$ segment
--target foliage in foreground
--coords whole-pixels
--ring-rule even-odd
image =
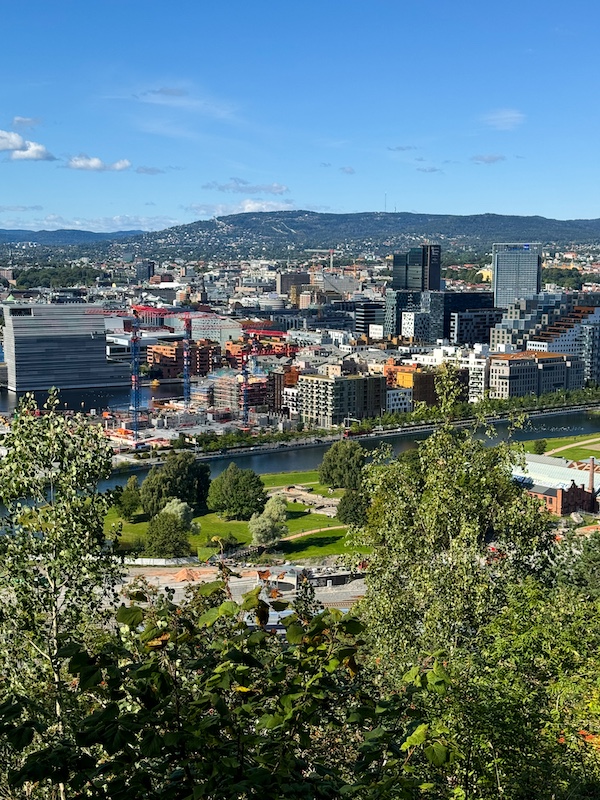
[[[71,739],[37,741],[11,779],[15,787],[27,788],[63,784],[71,796],[135,800],[199,798],[230,800],[241,798],[415,798],[421,796],[425,782],[443,792],[444,778],[440,767],[456,755],[445,728],[425,722],[416,710],[418,697],[429,692],[444,695],[448,676],[436,660],[416,672],[402,692],[384,698],[360,667],[362,625],[353,617],[333,610],[303,619],[293,612],[284,618],[285,636],[268,632],[264,627],[270,608],[261,595],[262,585],[246,595],[241,608],[228,598],[224,580],[199,586],[181,607],[139,588],[131,593],[135,603],[118,610],[119,633],[92,650],[74,640],[65,643],[60,653],[74,679],[73,687],[85,712]],[[4,730],[16,740],[23,725],[24,704],[16,701],[0,708]]]

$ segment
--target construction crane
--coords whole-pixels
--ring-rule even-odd
[[[87,309],[86,313],[110,316],[127,317],[131,319],[131,386],[129,411],[131,415],[131,426],[134,442],[139,439],[139,421],[141,408],[140,377],[141,368],[140,357],[140,329],[143,316],[147,323],[151,324],[154,318],[162,318],[166,316],[182,319],[184,324],[183,355],[183,389],[184,409],[189,410],[191,399],[191,361],[192,315],[188,312],[180,312],[148,306],[132,306],[131,310],[117,310],[94,308]]]
[[[183,321],[184,336],[183,341],[183,389],[184,409],[189,410],[191,399],[191,353],[192,331],[192,323],[193,315],[189,312],[179,312],[167,309],[161,309],[150,306],[135,306],[134,309],[137,315],[144,315],[151,318],[154,317],[162,318],[167,317],[172,317]],[[139,375],[139,363],[138,365],[138,377]]]

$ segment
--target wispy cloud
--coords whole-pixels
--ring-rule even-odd
[[[42,216],[15,217],[8,219],[3,219],[2,224],[4,228],[11,228],[35,231],[40,230],[57,230],[61,229],[82,230],[97,232],[112,232],[122,230],[133,230],[156,231],[182,224],[182,220],[164,216],[141,216],[119,215],[107,217],[69,217],[53,214]]]
[[[21,213],[29,211],[41,211],[43,207],[38,205],[27,206],[17,205],[9,205],[5,206],[0,206],[0,213]]]
[[[399,145],[397,146],[388,146],[387,149],[393,152],[402,152],[414,150],[419,149],[415,146],[411,145]]]
[[[441,168],[430,166],[432,167],[416,167],[417,171],[425,173],[442,173],[443,175],[443,171]]]
[[[482,117],[482,121],[488,126],[497,130],[509,131],[513,130],[522,124],[525,120],[525,115],[516,109],[506,108],[501,109],[497,109],[486,114]]]
[[[153,167],[144,166],[140,166],[135,169],[135,172],[138,174],[151,175],[164,174],[165,170],[159,168]]]
[[[321,162],[320,165],[322,167],[328,168],[331,167],[331,163],[329,162]]]
[[[340,171],[345,174],[351,175],[355,174],[355,170],[353,167],[349,166],[342,166],[341,168],[340,166]]]
[[[219,119],[228,119],[233,117],[235,109],[232,104],[213,98],[206,94],[203,95],[181,86],[163,86],[156,88],[151,88],[133,94],[134,98],[141,103],[167,107],[192,112]]]
[[[40,122],[39,118],[28,117],[20,116],[15,116],[12,121],[12,126],[15,128],[21,128],[25,129],[30,128],[37,126]]]
[[[506,160],[506,156],[499,154],[481,154],[479,155],[475,155],[470,158],[475,163],[489,165],[502,161]]]
[[[101,171],[121,171],[129,169],[132,163],[126,159],[122,159],[110,164],[106,163],[97,157],[90,157],[84,154],[70,158],[67,164],[67,168],[78,170],[103,172]]]
[[[284,185],[276,183],[268,184],[258,184],[254,185],[243,179],[238,177],[231,177],[230,182],[221,184],[215,181],[203,185],[201,189],[210,190],[216,190],[222,192],[240,193],[249,194],[266,194],[281,195],[289,192],[289,188]]]

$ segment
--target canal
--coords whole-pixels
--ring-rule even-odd
[[[242,469],[251,469],[260,474],[312,470],[317,469],[321,462],[325,451],[333,444],[330,440],[326,442],[297,446],[292,445],[280,447],[276,451],[261,452],[259,448],[250,452],[227,454],[209,461],[212,478],[218,477],[233,460]],[[518,441],[543,438],[556,438],[583,434],[600,435],[600,413],[588,411],[570,411],[568,412],[555,412],[531,418],[525,429],[516,431],[513,438]],[[379,438],[378,436],[361,438],[360,443],[368,450],[373,450],[383,442],[391,446],[395,455],[417,446],[418,441],[427,437],[427,432],[416,433],[412,431]],[[103,483],[102,488],[109,488],[126,483],[130,474],[120,473]],[[503,421],[496,423],[497,438],[491,442],[504,440],[508,434],[508,422]],[[136,473],[141,483],[149,470],[143,470]]]

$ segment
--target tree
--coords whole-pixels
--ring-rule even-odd
[[[181,521],[187,531],[193,531],[195,535],[197,532],[198,534],[199,526],[193,522],[193,509],[186,503],[175,498],[167,503],[161,513],[168,513],[176,515]]]
[[[362,490],[347,489],[340,500],[337,510],[337,517],[339,521],[346,525],[356,526],[360,527],[366,524],[367,520],[367,511],[369,503],[368,498]]]
[[[26,747],[55,737],[66,743],[71,741],[71,725],[76,704],[69,687],[65,669],[68,658],[65,648],[74,636],[87,643],[106,618],[106,606],[115,600],[114,586],[121,577],[121,568],[111,552],[116,536],[110,541],[104,535],[104,519],[111,501],[97,490],[98,483],[111,474],[112,453],[100,425],[92,425],[80,414],[70,417],[60,415],[58,393],[52,390],[41,414],[32,395],[25,395],[2,442],[7,451],[0,463],[0,502],[5,508],[0,539],[0,589],[2,597],[0,616],[0,671],[3,677],[0,692],[0,703],[10,703],[13,697],[24,697],[32,723],[22,729],[17,712],[17,739]],[[9,768],[18,764],[8,763],[3,753],[3,764]]]
[[[226,597],[223,580],[199,586],[181,606],[162,596],[152,599],[141,589],[134,590],[135,603],[118,609],[118,632],[99,651],[79,646],[70,660],[73,691],[85,712],[77,720],[77,740],[67,749],[56,739],[31,754],[13,778],[13,786],[33,785],[50,789],[60,778],[77,797],[118,800],[182,800],[193,796],[216,800],[269,797],[285,800],[322,800],[345,797],[361,800],[386,800],[420,797],[424,781],[442,797],[450,795],[441,766],[455,754],[455,746],[433,721],[422,719],[414,708],[422,694],[445,691],[445,681],[435,660],[399,691],[387,698],[361,667],[362,627],[355,617],[332,609],[303,619],[293,612],[285,618],[283,636],[271,636],[264,628],[271,606],[260,597],[262,585],[245,595],[241,607]],[[9,711],[0,707],[0,723],[10,724]]]
[[[262,514],[267,498],[263,483],[259,476],[251,469],[240,470],[233,461],[223,473],[211,482],[207,500],[208,509],[219,513],[227,519],[249,520],[254,513]]]
[[[210,469],[207,464],[196,460],[193,452],[170,452],[163,466],[153,467],[142,484],[140,492],[142,506],[146,514],[151,517],[159,513],[170,499],[175,498],[182,500],[193,507],[200,507],[205,504],[210,484]]]
[[[176,558],[188,556],[190,552],[190,545],[188,537],[188,529],[180,516],[164,510],[151,519],[148,525],[147,536],[144,551],[145,555],[163,558]]]
[[[534,454],[542,455],[546,452],[547,446],[547,439],[538,439],[533,441],[532,449]]]
[[[321,483],[334,488],[359,489],[362,478],[362,470],[365,463],[366,455],[364,448],[357,442],[352,440],[340,440],[332,445],[326,452],[319,468],[319,479]]]
[[[131,475],[117,499],[115,505],[120,516],[127,521],[131,521],[136,512],[140,506],[140,489],[137,476]]]
[[[268,546],[273,544],[279,540],[288,530],[286,523],[287,517],[287,504],[281,495],[274,495],[267,501],[262,514],[253,514],[248,525],[252,538],[253,544],[261,546]]]
[[[353,535],[354,542],[370,549],[366,596],[361,606],[375,649],[386,662],[388,671],[402,673],[405,667],[426,654],[442,649],[451,654],[471,646],[477,635],[503,604],[508,583],[527,575],[543,573],[554,540],[549,517],[540,511],[539,503],[513,481],[511,468],[516,456],[507,442],[494,447],[475,437],[474,431],[443,425],[419,446],[419,469],[413,472],[409,462],[374,463],[366,469],[365,485],[371,500],[367,525]]]

